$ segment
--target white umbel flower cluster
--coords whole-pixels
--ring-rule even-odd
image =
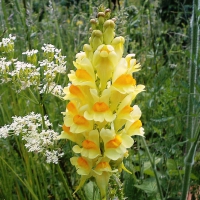
[[[62,153],[57,152],[59,151],[54,150],[52,151],[46,151],[46,155],[47,159],[46,161],[47,163],[51,163],[58,164],[58,158],[63,156],[64,155],[63,151]]]
[[[53,162],[54,163],[58,163],[59,158],[62,157],[63,153],[59,151],[55,150],[50,150],[53,149],[55,140],[57,140],[58,133],[50,129],[52,125],[48,119],[47,120],[47,116],[44,116],[44,122],[42,121],[42,117],[40,114],[36,114],[33,112],[23,117],[19,116],[15,116],[11,118],[13,118],[13,123],[9,125],[6,125],[0,128],[0,138],[1,138],[5,139],[13,134],[17,136],[22,135],[22,140],[26,141],[25,147],[27,148],[29,152],[41,153],[46,156],[46,159],[47,163]],[[45,127],[42,126],[43,122],[45,125]]]
[[[56,77],[58,77],[58,74],[66,74],[66,62],[65,60],[66,56],[61,55],[61,49],[57,49],[54,45],[50,44],[45,44],[41,47],[43,56],[43,59],[38,61],[38,56],[39,50],[35,49],[28,50],[22,53],[24,55],[28,58],[26,62],[18,61],[17,59],[13,59],[14,43],[15,37],[11,35],[7,38],[3,38],[0,44],[0,52],[5,56],[0,59],[0,84],[11,82],[15,91],[19,93],[24,90],[31,87],[35,89],[41,93],[50,93],[54,95],[58,96],[63,93],[62,87],[55,82]]]
[[[8,38],[2,38],[2,41],[0,43],[0,47],[3,52],[8,52],[13,51],[14,41],[16,38],[16,37],[11,35],[10,33]]]
[[[21,53],[28,56],[32,56],[38,53],[38,50],[33,49],[31,50],[26,50],[28,51]]]
[[[9,68],[12,63],[11,61],[6,61],[6,59],[7,58],[3,57],[1,58],[0,59],[0,76],[2,76],[2,79],[1,77],[0,83],[6,83],[10,81],[11,79],[9,76],[8,78]]]
[[[64,88],[60,85],[58,85],[54,82],[49,83],[51,84],[46,84],[41,88],[40,93],[47,93],[45,92],[53,94],[54,96],[63,97],[65,94],[63,91]]]
[[[14,80],[18,87],[17,92],[20,92],[21,90],[25,90],[25,89],[30,87],[31,86],[38,86],[40,81],[40,76],[39,69],[35,66],[32,64],[18,61],[14,63],[14,70],[13,70],[8,73],[12,78],[12,80]]]

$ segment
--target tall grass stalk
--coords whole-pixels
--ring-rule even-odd
[[[191,144],[191,139],[194,138],[195,126],[195,115],[194,117],[195,111],[195,105],[194,100],[196,96],[196,89],[198,70],[197,72],[198,64],[199,42],[199,26],[198,21],[199,17],[198,16],[198,12],[200,8],[200,1],[198,0],[193,0],[193,10],[190,27],[191,27],[191,40],[190,59],[190,66],[189,73],[190,71],[189,78],[189,90],[188,109],[188,113],[187,128],[188,126],[187,135],[187,139],[189,140],[188,145],[188,149],[190,148]]]
[[[70,190],[67,181],[66,183],[66,178],[65,178],[61,169],[59,165],[56,166],[56,167],[59,175],[61,179],[64,186],[66,192],[69,199],[69,200],[73,200],[73,197]]]
[[[38,200],[37,196],[36,195],[32,189],[32,187],[30,187],[29,183],[25,180],[24,182],[20,177],[13,169],[0,155],[1,162],[2,161],[11,171],[18,179],[29,191],[31,194],[33,198],[33,199]]]
[[[144,138],[142,136],[141,138],[142,142],[145,149],[150,162],[155,176],[157,185],[158,191],[160,195],[161,200],[164,200],[163,192],[162,189],[161,184],[159,180],[159,177],[157,172],[156,165],[153,158],[152,157],[148,147]]]
[[[200,137],[199,128],[195,127],[196,123],[195,122],[195,102],[194,100],[196,96],[196,88],[198,71],[197,70],[198,64],[199,42],[199,26],[198,22],[199,20],[200,0],[193,0],[193,8],[191,22],[191,41],[190,62],[190,67],[189,86],[189,90],[188,109],[187,140],[188,140],[187,145],[188,152],[184,162],[185,162],[185,167],[184,180],[182,189],[182,193],[181,200],[185,200],[187,197],[188,192],[190,184],[190,176],[193,164],[194,164],[194,158],[199,138]]]
[[[8,20],[8,15],[6,11],[7,9],[6,8],[5,1],[3,0],[1,2],[1,6],[4,17],[3,15],[4,19],[5,22],[6,26],[6,27],[8,30],[9,32],[10,28]]]

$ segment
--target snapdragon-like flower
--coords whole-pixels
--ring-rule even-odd
[[[80,183],[76,191],[82,186],[87,179],[94,177],[101,193],[101,198],[105,199],[109,179],[112,174],[125,168],[122,161],[128,156],[128,150],[133,145],[134,141],[133,136],[137,135],[144,136],[144,130],[140,121],[141,111],[138,105],[132,105],[132,102],[140,92],[144,91],[145,86],[138,84],[133,74],[141,69],[140,64],[134,59],[135,54],[130,54],[123,58],[125,39],[121,36],[115,38],[115,21],[109,18],[110,10],[98,13],[98,19],[91,19],[92,29],[92,33],[88,44],[84,44],[83,51],[76,55],[76,59],[73,63],[76,69],[71,71],[68,76],[71,83],[63,90],[66,95],[62,98],[68,101],[66,109],[63,113],[64,117],[63,130],[61,134],[58,138],[70,140],[75,143],[72,149],[77,155],[70,159],[71,163],[76,167],[78,173],[81,177]]]
[[[46,155],[47,163],[48,163],[52,162],[56,164],[58,163],[58,159],[63,156],[63,152],[62,152],[55,150],[51,150],[54,145],[55,140],[57,140],[58,134],[58,133],[48,128],[53,125],[50,122],[47,118],[47,116],[44,116],[44,121],[42,120],[42,116],[39,114],[32,113],[23,117],[19,116],[16,116],[12,117],[13,121],[10,125],[6,125],[0,128],[0,138],[4,138],[4,139],[14,134],[14,135],[18,136],[21,135],[23,140],[26,142],[25,145],[29,152],[42,153],[45,157]],[[42,124],[45,124],[45,127],[42,126]]]

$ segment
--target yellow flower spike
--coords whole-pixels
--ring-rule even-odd
[[[105,22],[103,26],[103,38],[104,44],[111,44],[112,40],[114,39],[115,33],[114,31],[115,25],[114,21],[110,20],[109,20],[105,21]]]
[[[91,37],[90,44],[94,52],[102,43],[103,45],[103,35],[101,31],[99,30],[94,30],[92,33]]]
[[[73,152],[80,155],[80,157],[74,157],[70,159],[71,163],[75,166],[79,175],[81,175],[81,180],[79,185],[75,192],[82,187],[87,179],[94,177],[101,193],[101,199],[106,200],[106,194],[110,176],[117,171],[121,173],[122,169],[130,173],[125,167],[122,160],[128,157],[128,149],[133,145],[134,141],[131,136],[137,135],[144,136],[144,130],[140,121],[141,113],[140,109],[137,105],[131,106],[132,102],[138,93],[144,91],[145,86],[136,84],[137,82],[133,76],[133,73],[139,71],[141,67],[134,57],[136,54],[128,54],[125,58],[123,57],[125,39],[121,36],[115,37],[115,19],[110,19],[110,10],[100,6],[97,18],[90,21],[92,27],[91,36],[88,43],[83,46],[83,52],[76,54],[76,59],[73,63],[76,69],[71,71],[68,76],[71,83],[68,87],[64,88],[64,99],[69,101],[66,108],[66,112],[63,112],[64,118],[63,130],[59,138],[68,139],[77,143],[73,147]]]
[[[113,160],[118,160],[116,159],[123,158],[124,156],[125,151],[126,153],[126,148],[130,148],[132,146],[134,141],[133,140],[130,136],[124,133],[120,134],[116,134],[114,130],[112,129],[105,129],[103,128],[100,133],[100,135],[104,143],[104,155]]]
[[[85,139],[86,140],[83,140],[82,144],[82,148],[81,148],[77,145],[76,144],[73,148],[73,151],[76,153],[82,153],[80,154],[84,157],[90,158],[88,159],[93,159],[101,155],[101,152],[99,146],[99,132],[97,130],[93,130],[89,132],[89,133]]]

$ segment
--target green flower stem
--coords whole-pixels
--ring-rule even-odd
[[[163,194],[161,186],[157,172],[156,166],[154,161],[152,157],[148,147],[144,138],[145,137],[141,137],[142,142],[144,147],[146,151],[150,162],[155,176],[157,185],[161,200],[164,200]]]
[[[38,200],[37,196],[36,195],[32,189],[29,185],[27,181],[25,180],[24,182],[13,169],[0,155],[0,158],[2,161],[12,172],[20,181],[29,191],[32,195],[33,197],[33,199]]]
[[[182,189],[182,193],[181,200],[186,200],[189,189],[190,183],[190,176],[193,164],[194,164],[194,157],[196,152],[197,146],[200,136],[200,130],[197,132],[199,132],[195,142],[192,143],[189,151],[187,156],[186,157],[184,163],[185,161],[185,166],[184,181]]]
[[[140,180],[142,184],[144,177],[143,168],[143,164],[141,160],[141,156],[139,151],[138,154],[139,165],[140,171]],[[140,149],[140,144],[141,143],[137,142],[137,148]]]
[[[65,178],[63,175],[63,173],[58,163],[56,166],[56,167],[59,175],[61,179],[64,186],[66,192],[69,199],[69,200],[73,200],[73,197],[70,190]]]

